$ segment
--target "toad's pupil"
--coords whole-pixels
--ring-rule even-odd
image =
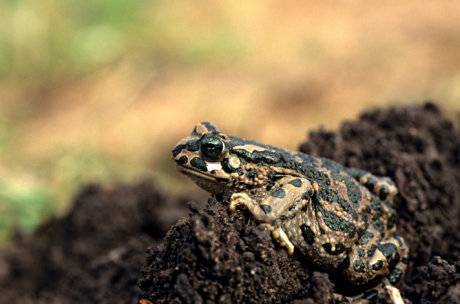
[[[204,137],[201,141],[201,151],[204,156],[214,160],[217,160],[224,148],[224,145],[222,141],[216,137],[212,136],[207,136],[209,137]]]

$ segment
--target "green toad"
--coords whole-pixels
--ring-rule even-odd
[[[272,237],[292,254],[295,249],[317,267],[338,275],[342,279],[352,286],[364,289],[364,293],[354,298],[338,297],[344,301],[358,301],[374,299],[383,286],[398,283],[402,278],[407,266],[408,249],[403,239],[395,235],[397,215],[390,205],[397,192],[395,185],[389,178],[375,176],[365,171],[346,168],[330,159],[313,157],[302,153],[294,152],[227,135],[218,131],[212,124],[204,122],[196,125],[190,136],[180,141],[173,151],[173,156],[179,171],[187,175],[202,188],[215,195],[220,195],[229,202],[231,212],[238,207],[245,208],[271,231]]]

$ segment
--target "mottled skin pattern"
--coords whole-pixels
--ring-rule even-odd
[[[231,212],[238,207],[247,208],[256,219],[266,225],[275,240],[292,254],[295,248],[317,267],[333,272],[340,272],[340,276],[353,286],[378,286],[369,289],[361,295],[351,300],[357,302],[374,298],[384,284],[396,284],[403,276],[406,269],[408,249],[402,238],[395,235],[397,215],[389,205],[397,191],[392,181],[387,178],[377,177],[363,170],[348,169],[329,159],[314,157],[226,135],[218,131],[212,124],[204,122],[196,125],[190,136],[180,141],[173,151],[173,156],[179,170],[188,176],[202,188],[229,201]],[[351,298],[344,298],[340,299],[348,302]]]

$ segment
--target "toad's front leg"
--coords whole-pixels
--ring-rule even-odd
[[[266,194],[262,199],[257,200],[252,198],[246,193],[234,193],[230,199],[230,210],[234,211],[238,206],[242,206],[250,212],[256,220],[263,222],[271,232],[273,238],[282,246],[286,247],[291,255],[294,250],[294,246],[289,239],[284,231],[281,227],[281,223],[299,210],[305,202],[303,198],[305,194],[311,195],[314,191],[310,182],[303,178],[294,177],[290,176],[286,176],[278,181]]]

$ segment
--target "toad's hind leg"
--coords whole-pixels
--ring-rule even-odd
[[[388,177],[382,177],[376,176],[370,173],[363,170],[355,169],[347,169],[347,172],[356,180],[363,185],[370,191],[376,195],[381,199],[387,203],[390,203],[395,195],[399,192],[398,191],[393,181]]]
[[[359,243],[349,254],[349,262],[344,270],[344,274],[347,281],[356,286],[363,285],[373,281],[379,281],[387,277],[391,284],[397,284],[402,277],[407,267],[408,249],[403,239],[398,236],[394,236],[384,240],[379,239],[376,235],[376,231],[372,231],[375,233],[370,233],[364,236]]]
[[[391,249],[387,252],[382,252],[390,257],[389,258],[394,257],[393,261],[390,260],[394,266],[390,268],[390,273],[387,278],[389,283],[393,285],[398,284],[403,277],[407,269],[407,265],[409,256],[409,250],[403,238],[400,237],[396,235],[386,241],[381,242],[381,245],[379,245],[379,248],[385,246]],[[393,250],[396,246],[396,256],[391,255],[391,250]]]
[[[365,291],[361,294],[353,297],[341,297],[345,300],[347,300],[351,303],[366,303],[370,300],[376,299],[379,293],[384,292],[388,292],[391,297],[399,295],[399,291],[392,286],[400,282],[406,271],[409,251],[403,239],[398,236],[394,236],[376,243],[375,239],[369,239],[367,243],[356,247],[349,255],[350,262],[345,271],[346,279],[353,285],[367,284],[375,281],[377,285]]]

